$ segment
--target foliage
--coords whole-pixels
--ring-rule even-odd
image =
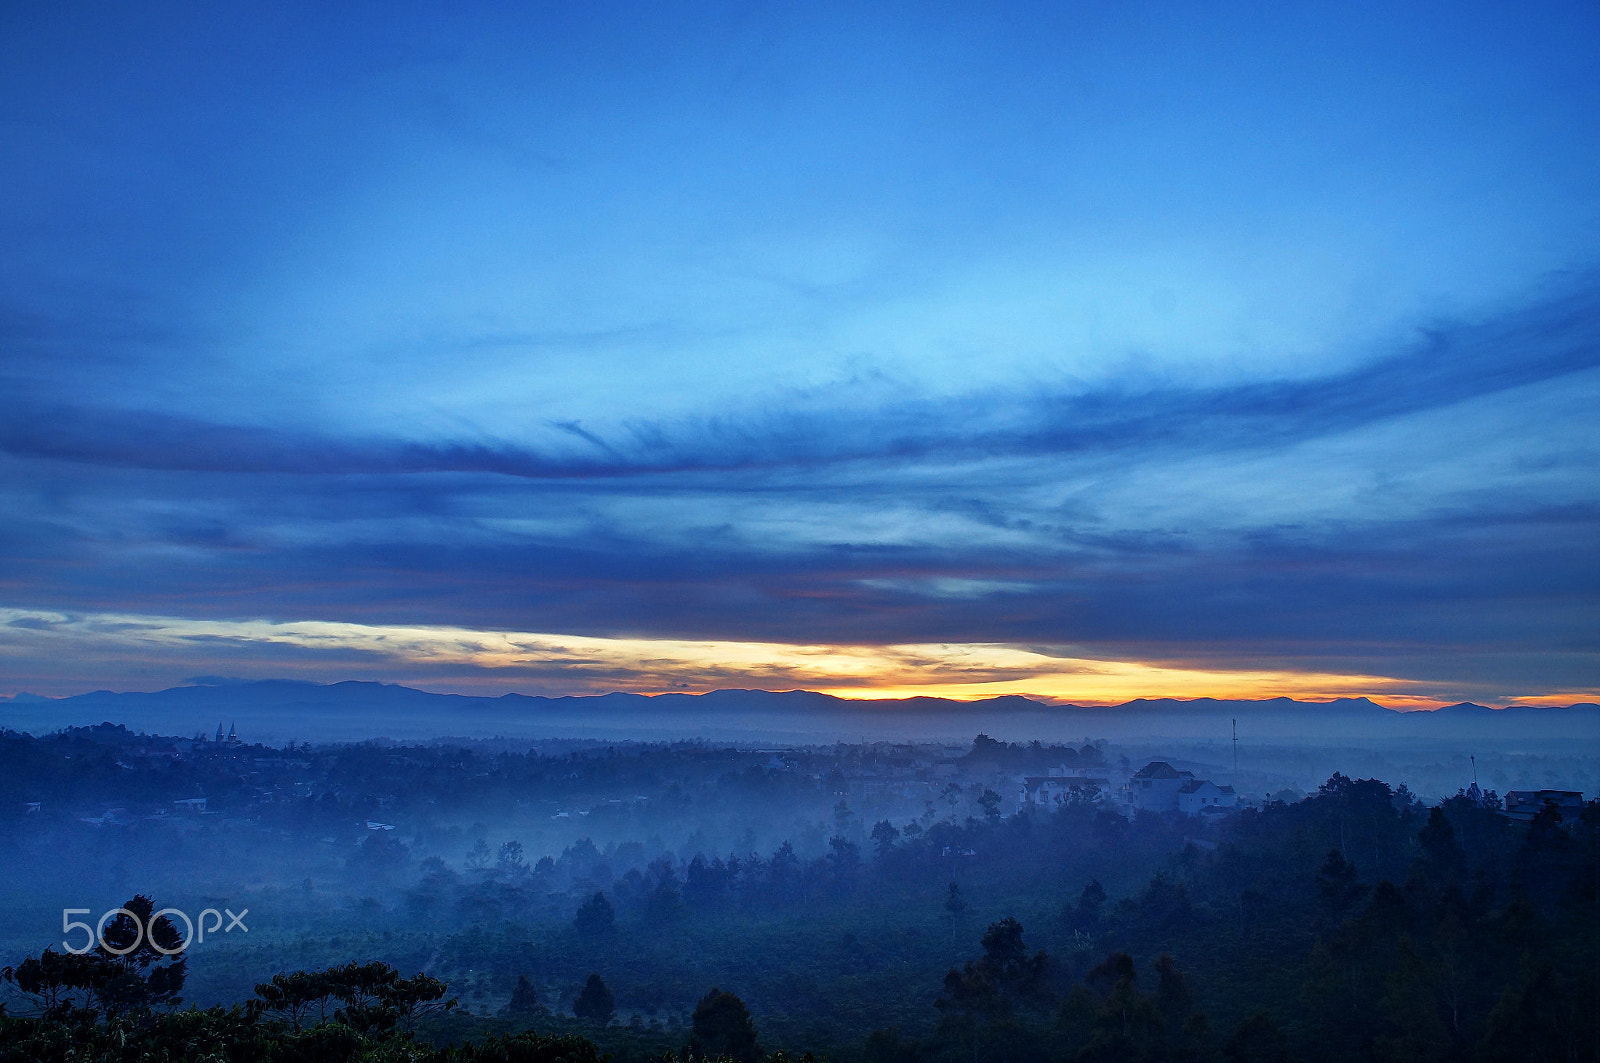
[[[519,975],[506,1009],[508,1014],[514,1016],[529,1016],[541,1013],[545,1010],[540,1002],[535,988],[525,973]]]
[[[124,903],[115,918],[109,919],[86,953],[58,953],[47,948],[42,954],[0,971],[0,978],[28,996],[47,1014],[82,1008],[111,1015],[142,1012],[179,1003],[187,972],[187,960],[181,955],[185,941],[167,915],[151,921],[157,910],[151,898],[141,894]]]
[[[615,1012],[615,1001],[612,993],[598,974],[591,973],[573,1006],[573,1012],[578,1017],[602,1026],[609,1023]]]
[[[602,892],[598,891],[578,909],[573,921],[574,928],[582,935],[594,937],[612,933],[615,927],[615,913],[613,907]]]
[[[735,994],[713,987],[697,1004],[692,1017],[692,1029],[687,1051],[690,1056],[733,1060],[737,1063],[753,1063],[760,1058],[756,1030],[747,1007]]]
[[[1129,814],[1083,799],[989,815],[1002,773],[1097,762],[1100,750],[1012,745],[985,738],[910,802],[864,797],[834,765],[870,756],[863,746],[778,757],[694,746],[529,754],[441,747],[349,747],[304,754],[316,776],[313,792],[253,808],[259,828],[236,845],[196,816],[209,859],[244,861],[270,829],[319,840],[331,870],[273,895],[272,911],[300,902],[312,932],[293,940],[295,963],[317,969],[276,976],[234,1011],[171,1011],[181,993],[204,1002],[249,998],[266,936],[219,941],[183,980],[181,958],[115,961],[45,951],[10,968],[4,1046],[28,1042],[42,1059],[114,1033],[137,1045],[155,1027],[228,1045],[291,1042],[301,1058],[393,1057],[405,1053],[559,1053],[554,1036],[630,1063],[684,1050],[707,985],[730,987],[765,1044],[812,1048],[844,1063],[863,1057],[883,1063],[1098,1059],[1488,1060],[1592,1058],[1595,1039],[1600,811],[1548,808],[1530,823],[1506,819],[1486,794],[1463,792],[1430,810],[1399,786],[1336,774],[1304,800],[1270,803],[1204,824],[1175,815]],[[18,773],[55,771],[86,792],[181,786],[242,818],[246,776],[272,777],[274,750],[211,750],[159,770],[117,753],[135,737],[98,731],[61,737],[68,763],[39,761],[45,742],[16,740]],[[109,869],[131,848],[172,839],[143,828],[56,821],[27,845],[75,845]],[[564,1013],[593,972],[611,998],[604,1023]],[[393,972],[422,968],[438,981],[412,1009],[378,989],[413,982]],[[572,793],[649,795],[579,810]],[[388,966],[334,993],[332,971]],[[50,816],[9,820],[13,837]],[[667,822],[694,823],[691,836],[671,835]],[[514,810],[485,826],[485,805]],[[367,818],[402,824],[393,831],[368,830]],[[516,1040],[531,1023],[545,1040]]]

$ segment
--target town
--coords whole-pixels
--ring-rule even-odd
[[[474,822],[498,822],[529,833],[526,850],[543,841],[557,852],[581,836],[605,837],[632,823],[670,834],[673,807],[695,788],[753,787],[786,794],[784,830],[799,826],[795,839],[763,838],[748,829],[711,847],[732,852],[748,832],[755,842],[788,840],[820,852],[831,835],[865,837],[873,824],[884,823],[911,837],[938,823],[993,818],[1081,803],[1130,818],[1143,814],[1174,814],[1191,822],[1195,836],[1236,811],[1305,796],[1293,787],[1256,793],[1163,759],[1136,766],[1125,756],[1109,756],[1105,743],[1079,745],[1007,744],[980,733],[971,744],[887,742],[782,748],[718,747],[699,742],[606,744],[552,739],[517,753],[506,742],[263,746],[244,742],[233,727],[218,725],[215,734],[183,738],[142,735],[114,725],[72,729],[40,738],[11,733],[0,735],[7,762],[3,816],[42,826],[191,834],[209,829],[288,836],[316,827],[315,845],[331,848],[358,844],[370,834],[403,831],[421,840],[462,842]],[[1582,791],[1550,788],[1509,789],[1501,798],[1472,781],[1461,791],[1513,818],[1530,819],[1548,802],[1572,813],[1583,806]],[[684,831],[707,836],[704,822]],[[449,794],[451,811],[442,815],[441,798]]]

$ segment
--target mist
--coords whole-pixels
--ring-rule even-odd
[[[273,971],[376,961],[438,977],[460,1006],[427,1030],[439,1042],[523,1028],[578,1031],[623,1054],[667,1049],[692,1037],[698,1004],[712,985],[735,991],[769,1043],[877,1061],[890,1028],[907,1058],[937,1058],[957,1041],[942,972],[971,962],[992,928],[1014,919],[1045,957],[1036,991],[1062,999],[1109,952],[1198,950],[1190,975],[1211,1022],[1241,1028],[1251,1013],[1225,990],[1232,976],[1205,958],[1223,935],[1246,934],[1232,945],[1294,963],[1298,946],[1237,925],[1293,917],[1295,892],[1314,884],[1330,849],[1348,859],[1360,882],[1418,882],[1416,829],[1442,808],[1487,859],[1529,828],[1507,814],[1507,792],[1577,792],[1565,821],[1588,831],[1600,770],[1593,706],[1397,713],[1370,702],[1143,702],[1106,709],[1027,702],[870,704],[805,693],[469,699],[374,684],[254,683],[10,702],[0,738],[0,820],[9,854],[0,949],[14,958],[62,947],[63,911],[107,913],[143,894],[191,919],[203,912],[241,913],[241,925],[188,945],[186,1001],[203,1007],[247,1000]],[[1286,829],[1305,862],[1276,900],[1251,852]],[[604,980],[614,1013],[600,1027],[574,1010],[592,973]],[[1027,1034],[989,1030],[997,1046],[1059,1036],[1048,1023]],[[1139,788],[1164,771],[1186,790],[1158,800]]]

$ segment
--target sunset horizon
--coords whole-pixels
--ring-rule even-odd
[[[1600,6],[1593,0],[1277,0],[487,2],[47,3],[0,2],[0,906],[0,1060],[681,1063],[1600,1063]]]
[[[866,701],[930,697],[969,701],[1016,695],[1058,704],[1113,706],[1141,699],[1265,700],[1284,697],[1313,702],[1365,697],[1391,708],[1428,709],[1466,702],[1495,705],[1559,706],[1600,701],[1593,690],[1516,693],[1371,675],[1336,675],[1265,668],[1224,670],[1194,663],[1119,660],[1001,644],[841,645],[621,638],[345,624],[200,621],[129,615],[81,617],[12,611],[9,622],[43,644],[72,655],[71,639],[93,639],[94,651],[77,650],[77,658],[100,658],[98,679],[7,676],[12,689],[0,689],[0,697],[28,694],[59,698],[101,689],[163,688],[286,679],[325,684],[349,681],[386,682],[432,692],[483,695],[514,693],[555,697],[625,692],[642,694],[701,693],[727,689],[801,690]],[[214,656],[235,666],[216,675],[184,676],[182,651],[197,638],[230,645],[236,656]],[[324,663],[318,657],[367,656],[362,665]],[[105,655],[108,645],[120,645],[122,657]],[[291,664],[285,651],[294,649],[303,657]]]
[[[1484,4],[1445,20],[1425,10],[1026,8],[916,16],[883,8],[556,11],[542,7],[450,16],[403,4],[388,17],[104,11],[78,20],[41,11],[0,21],[7,188],[0,212],[0,695],[162,687],[207,674],[349,679],[536,692],[795,685],[882,699],[914,691],[968,699],[999,691],[1109,703],[1140,696],[1370,696],[1409,705],[1600,700],[1600,94],[1592,14],[1559,6],[1526,18]]]

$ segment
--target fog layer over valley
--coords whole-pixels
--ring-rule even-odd
[[[1596,917],[1593,895],[1600,761],[1593,707],[1394,713],[1368,702],[1148,702],[1098,711],[1007,699],[916,707],[851,703],[804,693],[562,699],[463,699],[370,684],[252,684],[9,704],[0,741],[0,829],[8,856],[3,962],[62,947],[63,909],[88,910],[90,922],[139,893],[190,916],[207,909],[243,914],[243,926],[192,943],[184,999],[203,1005],[247,1000],[272,973],[378,960],[440,978],[462,1006],[424,1030],[436,1042],[521,1029],[584,1033],[624,1059],[682,1046],[711,987],[735,993],[753,1017],[764,1046],[881,1062],[1087,1051],[1127,963],[1139,970],[1124,989],[1153,993],[1183,972],[1186,1004],[1146,1032],[1174,1053],[1188,1036],[1214,1055],[1238,1038],[1264,1038],[1316,1059],[1333,1024],[1350,1051],[1394,1037],[1399,1005],[1383,1006],[1395,964],[1415,953],[1424,997],[1449,963],[1463,998],[1436,1048],[1510,1036],[1490,1016],[1520,976],[1510,920],[1533,918],[1541,933]],[[1438,922],[1449,907],[1497,943],[1463,961]],[[119,707],[124,721],[54,730],[38,725]],[[1339,949],[1347,969],[1314,1007],[1304,1002]],[[1548,810],[1506,803],[1507,791],[1565,791]],[[1565,973],[1581,956],[1551,953],[1560,993],[1587,992]],[[642,742],[596,736],[649,728],[674,739]],[[307,738],[267,742],[251,731],[257,721]],[[593,975],[609,997],[607,1022],[595,1021]],[[499,737],[411,738],[433,728]],[[364,722],[386,738],[340,742]],[[1368,1008],[1354,1028],[1336,1011]]]

